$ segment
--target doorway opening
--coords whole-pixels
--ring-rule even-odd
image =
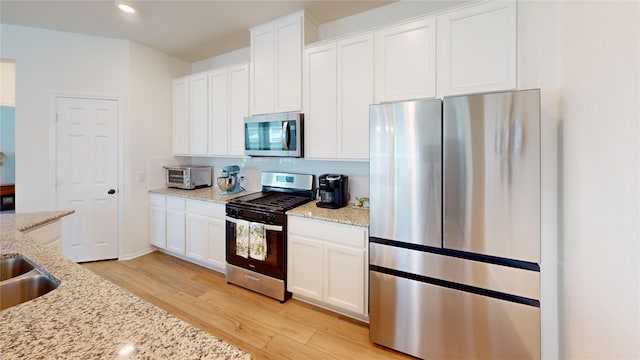
[[[15,212],[15,138],[15,60],[0,59],[0,81],[1,85],[0,90],[0,211],[3,213],[11,213]]]

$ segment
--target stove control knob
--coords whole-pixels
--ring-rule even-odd
[[[276,216],[274,214],[270,214],[269,216],[268,214],[269,221],[272,222],[275,220]]]
[[[244,211],[240,209],[241,210],[237,210],[237,214],[238,216],[242,216],[244,212]]]
[[[237,210],[235,209],[229,209],[229,214],[231,215],[235,215],[237,214]]]

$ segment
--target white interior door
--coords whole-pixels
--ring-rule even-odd
[[[57,161],[57,209],[73,209],[76,213],[65,224],[62,252],[67,258],[79,262],[118,258],[118,198],[117,194],[118,168],[118,150],[117,133],[119,104],[117,100],[56,97],[57,133],[56,153]]]

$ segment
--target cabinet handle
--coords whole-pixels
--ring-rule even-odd
[[[116,190],[115,192],[115,189],[111,189],[106,192],[110,195],[115,194]]]

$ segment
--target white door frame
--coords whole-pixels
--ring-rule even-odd
[[[118,105],[117,138],[117,169],[118,173],[116,186],[117,216],[117,237],[118,259],[122,259],[123,245],[123,218],[124,208],[122,190],[124,169],[123,142],[123,128],[124,124],[123,117],[123,102],[121,96],[88,95],[86,94],[82,95],[59,92],[61,93],[51,93],[49,104],[49,162],[50,166],[49,171],[49,208],[55,210],[69,210],[67,209],[57,209],[57,202],[57,124],[56,106],[58,98],[109,100],[116,101]]]

